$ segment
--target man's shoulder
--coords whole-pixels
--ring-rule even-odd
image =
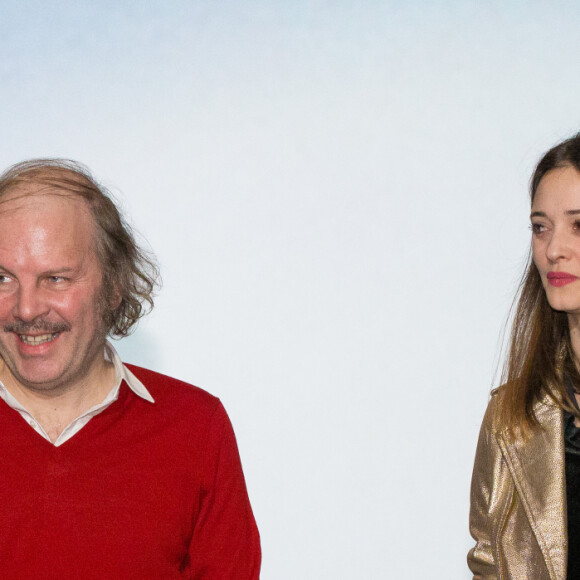
[[[127,368],[140,380],[158,405],[185,409],[195,409],[199,412],[213,413],[221,404],[219,399],[201,388],[178,379],[141,367],[131,364],[124,363]]]

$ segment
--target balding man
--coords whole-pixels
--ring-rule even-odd
[[[142,368],[123,364],[106,337],[125,337],[152,302],[157,276],[155,264],[138,246],[108,194],[81,165],[61,160],[35,160],[15,165],[0,177],[0,399],[0,578],[5,579],[223,579],[258,580],[260,564],[259,536],[248,499],[234,435],[228,418],[219,400],[198,388]]]

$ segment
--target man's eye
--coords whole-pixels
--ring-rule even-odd
[[[0,274],[0,284],[4,284],[10,281],[10,277],[6,275]]]
[[[64,277],[60,276],[51,276],[47,279],[52,283],[58,283],[62,282],[66,280]]]

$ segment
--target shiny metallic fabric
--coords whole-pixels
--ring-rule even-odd
[[[471,487],[470,531],[477,544],[468,553],[468,564],[476,579],[527,580],[566,580],[567,550],[566,500],[563,419],[562,410],[547,397],[536,405],[536,412],[541,428],[536,428],[526,440],[513,440],[497,428],[494,421],[494,409],[501,395],[501,390],[491,400],[484,418],[478,442]]]

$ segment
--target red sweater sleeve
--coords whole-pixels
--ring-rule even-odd
[[[200,503],[189,552],[192,573],[195,580],[258,580],[261,560],[260,539],[249,501],[234,433],[226,412],[220,402],[214,413],[208,430],[203,471],[201,475]]]

